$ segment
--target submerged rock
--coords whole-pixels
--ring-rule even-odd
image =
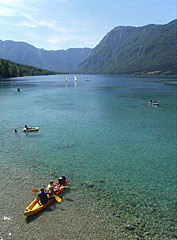
[[[105,181],[103,180],[98,180],[98,183],[105,183]]]
[[[8,221],[12,219],[11,218],[6,216],[4,216],[3,219],[4,221]]]
[[[126,229],[131,231],[135,230],[135,227],[133,225],[129,224],[125,225],[125,227]]]
[[[71,144],[59,144],[57,147],[58,150],[66,150],[73,147],[75,145]]]
[[[93,188],[95,185],[90,182],[85,182],[81,183],[81,185],[85,185],[89,188]]]

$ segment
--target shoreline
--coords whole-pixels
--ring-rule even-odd
[[[164,235],[168,228],[172,228],[171,224],[162,231],[163,227],[163,219],[160,220],[161,212],[157,213],[157,219],[151,219],[152,226],[149,225],[148,212],[146,211],[153,211],[155,204],[143,210],[143,203],[139,215],[134,209],[138,203],[135,198],[133,204],[131,198],[124,199],[123,194],[118,203],[117,200],[113,201],[115,196],[109,194],[109,192],[105,194],[105,189],[101,186],[100,191],[95,187],[82,183],[79,184],[75,181],[71,181],[70,177],[68,178],[69,182],[69,188],[64,191],[61,205],[55,202],[40,213],[28,218],[23,215],[23,211],[32,200],[37,196],[31,192],[32,188],[40,188],[40,184],[36,179],[42,180],[42,181],[46,186],[47,179],[42,177],[47,169],[42,173],[40,170],[34,169],[27,175],[22,166],[17,168],[15,167],[15,163],[12,163],[7,175],[5,172],[2,184],[4,187],[7,182],[8,188],[4,188],[0,204],[1,209],[8,196],[8,203],[3,211],[2,216],[10,219],[8,220],[1,219],[2,233],[0,234],[0,238],[4,239],[8,239],[8,235],[21,240],[28,236],[28,240],[39,239],[45,235],[46,237],[58,240],[59,235],[61,239],[70,240],[71,238],[76,240],[81,239],[88,240],[92,239],[105,240],[134,240],[141,237],[145,239],[150,240],[153,238],[158,240],[168,238],[168,234]],[[13,179],[16,187],[18,185],[18,195],[21,196],[14,201],[15,192],[14,185],[10,184],[9,174]],[[155,225],[153,225],[155,221],[161,221],[161,228],[156,229]],[[43,228],[46,224],[47,221],[47,227],[45,232]],[[61,226],[64,226],[64,228],[61,233]],[[13,195],[7,195],[9,192]],[[55,231],[53,230],[53,226],[55,226]],[[4,162],[5,166],[9,165]],[[3,166],[5,170],[7,168]],[[39,175],[36,175],[38,171]],[[2,167],[2,172],[4,172]]]
[[[165,84],[176,85],[177,85],[177,81],[173,81],[175,82],[164,82]]]
[[[12,80],[21,78],[30,77],[35,77],[46,76],[63,75],[76,75],[74,74],[83,75],[89,75],[93,76],[91,75],[104,76],[114,76],[123,77],[140,78],[152,78],[159,79],[157,78],[167,79],[165,78],[175,79],[175,80],[177,79],[177,75],[148,75],[144,74],[146,75],[141,74],[143,75],[130,74],[126,75],[127,74],[106,74],[96,73],[98,74],[92,73],[80,73],[73,72],[69,73],[56,73],[52,74],[36,75],[31,75],[8,77],[4,77],[0,76],[0,81],[3,80],[9,80],[7,79]]]

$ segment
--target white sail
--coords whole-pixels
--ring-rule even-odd
[[[65,81],[66,83],[68,81],[67,76],[66,74]]]
[[[74,80],[76,83],[77,79],[76,74],[74,77]]]

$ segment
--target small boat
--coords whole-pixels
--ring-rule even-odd
[[[150,100],[150,101],[147,103],[155,106],[159,106],[159,103],[155,101]]]
[[[157,106],[159,106],[159,103],[157,102],[153,102],[152,105]]]
[[[77,82],[77,78],[75,74],[74,78],[74,82]]]
[[[31,216],[39,212],[54,202],[55,198],[51,198],[48,202],[45,203],[40,205],[37,199],[37,198],[32,202],[31,203],[25,210],[24,213],[25,216]]]
[[[66,74],[65,78],[65,82],[67,82],[68,81],[67,76]]]
[[[25,126],[25,128],[23,128],[23,132],[27,132],[38,131],[39,129],[39,127],[28,127],[28,130]]]
[[[25,210],[24,213],[24,215],[28,217],[29,216],[31,216],[41,211],[45,208],[50,205],[55,201],[55,197],[53,197],[49,200],[47,200],[49,201],[43,204],[39,204],[38,199],[37,201],[37,197],[33,202],[32,201],[29,205]],[[56,193],[56,196],[58,196],[64,191],[65,187],[66,184],[63,184],[58,190]]]

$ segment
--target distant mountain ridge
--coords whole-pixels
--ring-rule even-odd
[[[59,72],[70,72],[77,67],[79,63],[80,63],[88,57],[92,49],[88,48],[71,48],[67,50],[46,50],[37,48],[27,43],[23,42],[16,42],[8,40],[4,41],[0,40],[0,58],[1,58],[13,61],[19,63],[29,65],[35,67],[49,70]]]
[[[177,74],[177,59],[176,55],[177,51],[177,20],[176,20],[164,25],[155,25],[153,24],[141,27],[129,27],[120,26],[115,28],[106,35],[102,40],[92,51],[90,55],[87,59],[83,61],[75,71],[81,73],[104,74]]]
[[[8,40],[4,41],[0,41],[0,58],[6,59],[11,61],[57,72],[72,72],[96,74],[159,74],[157,75],[166,74],[177,74],[177,59],[176,55],[177,51],[177,20],[176,20],[164,25],[157,25],[151,24],[143,27],[119,26],[110,31],[94,49],[86,48],[71,48],[67,50],[46,50],[37,48],[25,42],[16,42]]]

